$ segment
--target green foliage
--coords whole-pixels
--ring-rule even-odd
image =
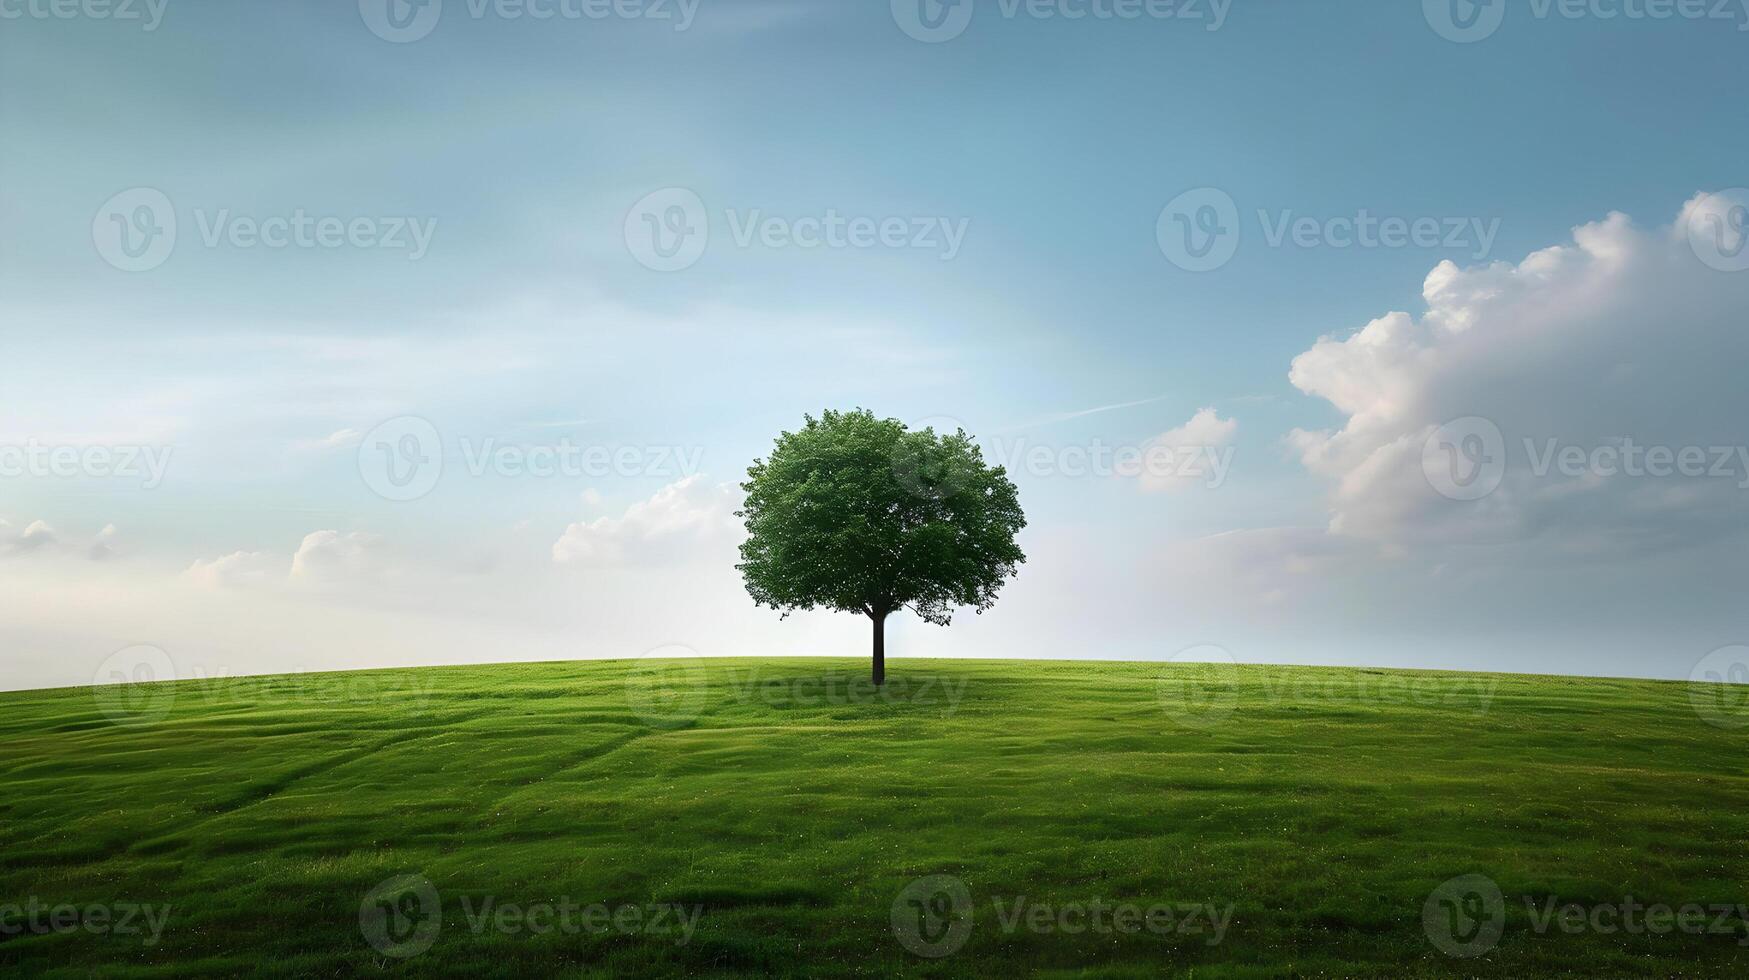
[[[902,423],[861,410],[810,417],[799,431],[781,433],[770,456],[749,467],[742,517],[750,537],[741,547],[741,570],[754,601],[781,610],[824,608],[879,617],[906,607],[928,622],[946,626],[956,605],[988,610],[1004,583],[1025,559],[1013,537],[1026,525],[1015,488],[1002,467],[986,467],[979,449],[963,431],[939,436],[930,428],[911,433]]]

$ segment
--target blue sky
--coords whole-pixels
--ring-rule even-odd
[[[1510,6],[1492,36],[1466,44],[1440,36],[1436,4],[1245,2],[1170,5],[1131,19],[1059,16],[1105,4],[973,4],[962,34],[929,44],[902,31],[906,6],[738,0],[628,4],[638,16],[583,17],[584,3],[499,7],[446,0],[430,32],[398,44],[373,33],[380,4],[137,3],[146,22],[0,3],[0,321],[6,413],[0,445],[152,447],[171,453],[162,481],[29,471],[0,478],[1,572],[29,602],[0,625],[1,687],[83,682],[118,647],[151,643],[191,673],[641,653],[668,642],[710,653],[861,652],[862,625],[823,617],[779,623],[736,595],[727,484],[804,412],[861,405],[909,421],[951,417],[988,443],[1046,447],[1053,465],[1019,472],[1032,560],[995,611],[945,631],[899,626],[895,653],[1160,658],[1212,642],[1239,659],[1680,676],[1749,631],[1727,582],[1740,582],[1744,492],[1731,479],[1507,472],[1500,494],[1458,503],[1379,475],[1452,418],[1487,417],[1515,444],[1735,447],[1746,443],[1738,378],[1748,275],[1699,262],[1685,230],[1715,213],[1729,230],[1749,140],[1741,123],[1749,17],[1630,17],[1642,5]],[[491,445],[678,448],[698,465],[555,477],[466,472],[469,451]],[[376,426],[405,416],[429,420],[443,447],[444,479],[417,501],[384,500],[360,474]],[[1167,204],[1206,187],[1231,200],[1240,236],[1230,262],[1204,273],[1176,266],[1155,234]],[[1062,474],[1064,454],[1098,445],[1231,451],[1220,484]],[[711,238],[694,264],[664,273],[639,262],[638,203],[670,188],[695,193]],[[104,255],[109,202],[141,187],[161,194],[177,221],[174,250],[148,270],[125,272]],[[737,243],[741,224],[775,217],[782,237],[830,215],[903,222],[907,245],[842,248]],[[425,246],[262,247],[235,224],[301,215],[361,223],[372,240],[429,228]],[[1323,222],[1367,215],[1437,225],[1431,246],[1337,248]],[[1380,343],[1323,348],[1398,310],[1412,323],[1373,331]],[[1445,310],[1428,320],[1430,275],[1450,261]],[[1270,238],[1299,217],[1320,223],[1305,245]],[[962,229],[952,258],[915,231]],[[1554,272],[1526,256],[1565,247]]]

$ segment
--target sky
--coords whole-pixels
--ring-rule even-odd
[[[864,408],[917,425],[967,429],[1020,487],[1028,561],[993,609],[940,628],[905,618],[888,624],[889,655],[1168,660],[1214,647],[1235,660],[1682,678],[1749,658],[1746,386],[1749,4],[1002,0],[813,3],[785,0],[371,0],[310,4],[161,0],[0,0],[0,690],[82,684],[148,669],[184,678],[387,666],[647,655],[867,654],[866,621],[754,609],[735,572],[737,482],[780,432],[827,408]]]

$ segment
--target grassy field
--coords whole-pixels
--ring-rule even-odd
[[[0,694],[0,970],[73,976],[239,974],[721,975],[1430,976],[1749,976],[1749,816],[1748,735],[1702,721],[1687,684],[1295,668],[1200,669],[1146,664],[892,661],[890,690],[874,696],[858,660],[778,660],[517,664]]]

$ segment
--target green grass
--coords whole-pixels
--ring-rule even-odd
[[[1688,685],[1654,682],[1286,668],[1241,668],[1204,689],[1194,668],[1114,663],[893,661],[890,696],[870,698],[860,661],[774,659],[651,664],[600,662],[429,669],[178,684],[95,695],[90,688],[0,695],[0,903],[170,906],[160,940],[79,930],[0,935],[0,970],[67,975],[404,974],[563,975],[1400,976],[1739,976],[1749,974],[1744,936],[1535,931],[1525,902],[1749,904],[1749,735],[1705,724],[1690,705]],[[1073,902],[1231,906],[1226,935],[1005,932],[995,908],[1019,898],[1052,908]],[[487,898],[524,907],[553,903],[697,907],[696,933],[472,931],[467,914]],[[1422,905],[1440,883],[1468,873],[1493,878],[1506,898],[1499,945],[1475,959],[1447,958],[1423,930]],[[908,882],[939,873],[963,880],[974,911],[964,949],[936,960],[913,955],[895,936],[891,909]],[[404,873],[429,879],[443,907],[431,949],[409,958],[386,957],[365,940],[359,906],[377,884]]]

